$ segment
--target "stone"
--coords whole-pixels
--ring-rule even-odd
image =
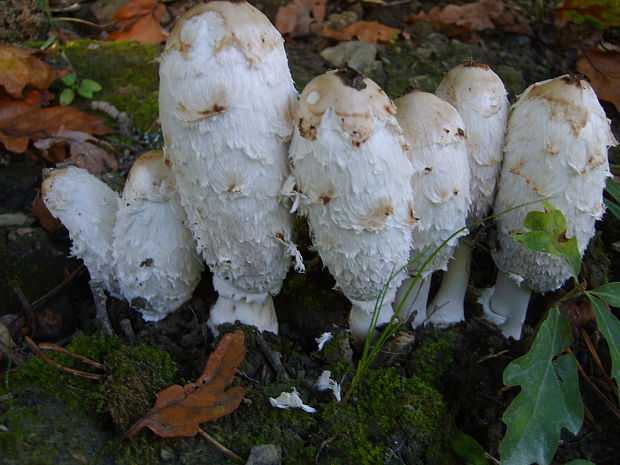
[[[280,446],[273,444],[266,444],[264,445],[259,445],[252,447],[249,457],[245,465],[281,465],[281,456],[282,452]]]

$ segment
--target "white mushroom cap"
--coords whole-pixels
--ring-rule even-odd
[[[186,216],[180,205],[174,179],[170,170],[163,162],[163,153],[157,150],[144,153],[133,164],[125,186],[114,232],[113,253],[117,276],[121,292],[131,305],[138,310],[146,321],[158,321],[190,299],[200,278],[203,264],[197,254],[195,241],[186,225]]]
[[[467,128],[467,140],[471,172],[471,189],[472,205],[468,220],[469,223],[482,219],[489,213],[493,200],[502,160],[502,151],[509,109],[509,104],[506,90],[500,78],[485,64],[477,61],[457,66],[449,71],[443,78],[436,90],[436,94],[449,102],[457,109]]]
[[[357,338],[364,337],[368,326],[362,328],[355,323],[356,312],[369,313],[391,273],[407,263],[411,242],[411,226],[414,221],[411,185],[412,167],[407,158],[401,132],[395,117],[395,108],[387,96],[373,81],[342,71],[331,71],[312,80],[303,91],[297,111],[297,122],[290,151],[290,155],[301,199],[300,206],[303,213],[307,216],[315,247],[336,280],[336,285],[354,303],[351,326],[358,334],[353,334]],[[388,307],[394,294],[393,290],[403,278],[401,273],[393,282],[384,305]]]
[[[567,220],[567,237],[576,237],[582,255],[594,233],[594,223],[605,212],[602,197],[606,177],[610,176],[607,158],[607,148],[616,143],[611,132],[609,122],[593,90],[586,80],[566,75],[531,85],[520,97],[510,114],[503,166],[494,208],[496,213],[530,201],[546,200],[563,213]],[[537,292],[545,292],[559,288],[570,275],[569,267],[562,258],[530,250],[511,238],[515,233],[528,231],[522,225],[528,210],[544,210],[540,203],[504,214],[497,218],[497,247],[493,254],[496,264],[504,273],[517,279],[523,279],[523,285]]]
[[[83,260],[93,280],[101,280],[108,291],[118,296],[119,290],[113,267],[112,245],[113,231],[120,200],[118,195],[104,183],[86,170],[66,163],[50,171],[44,178],[42,185],[42,196],[45,204],[51,213],[62,222],[69,232],[72,243],[71,254]]]
[[[466,142],[466,134],[464,122],[454,107],[434,94],[415,90],[396,100],[398,111],[397,116],[409,149],[407,153],[414,170],[412,178],[413,198],[418,218],[413,228],[413,247],[411,253],[412,258],[429,247],[430,253],[434,251],[454,232],[466,226],[466,219],[470,204],[470,172]],[[459,240],[457,235],[436,255],[423,272],[423,276],[427,276],[437,269],[445,269]],[[416,265],[421,265],[426,258],[422,258]],[[459,235],[464,235],[468,232],[464,231]]]
[[[161,58],[160,71],[160,116],[166,145],[165,152],[174,172],[182,205],[185,210],[200,253],[218,280],[235,289],[234,295],[278,293],[290,263],[292,216],[280,197],[280,189],[288,174],[287,148],[292,129],[292,112],[296,94],[284,50],[282,37],[261,12],[245,2],[214,1],[196,6],[185,14],[174,28]]]

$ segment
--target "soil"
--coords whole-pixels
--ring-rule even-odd
[[[296,242],[302,251],[307,271],[302,275],[291,271],[275,301],[281,334],[260,336],[245,327],[249,355],[238,371],[235,383],[247,387],[246,401],[236,413],[203,426],[235,452],[247,456],[251,446],[273,441],[282,448],[283,463],[394,463],[418,464],[465,463],[451,453],[448,438],[459,430],[473,436],[492,457],[499,457],[498,445],[506,430],[500,418],[519,388],[505,388],[501,376],[508,363],[527,352],[545,313],[567,290],[532,298],[522,340],[506,340],[497,329],[481,320],[476,294],[494,281],[495,268],[484,241],[487,230],[482,229],[473,259],[471,287],[466,299],[466,322],[447,330],[402,330],[393,336],[376,360],[363,387],[341,411],[329,393],[318,392],[313,384],[323,370],[331,370],[346,391],[360,353],[353,353],[346,335],[348,300],[334,289],[334,281],[313,250],[305,221],[297,221]],[[79,403],[80,396],[110,395],[91,384],[80,384],[35,359],[21,338],[28,333],[38,342],[48,341],[66,345],[97,333],[93,321],[95,310],[85,269],[66,279],[81,263],[69,256],[70,241],[63,227],[50,234],[35,220],[31,208],[45,160],[8,153],[0,146],[0,283],[2,320],[13,333],[20,359],[0,358],[3,386],[0,397],[0,439],[12,429],[11,444],[0,463],[235,463],[197,439],[158,440],[148,431],[130,445],[119,436],[140,414],[135,412],[119,417],[109,407],[111,400]],[[452,38],[433,30],[430,24],[404,22],[413,13],[448,2],[327,2],[328,15],[354,14],[358,19],[377,21],[408,33],[393,43],[376,45],[360,65],[394,99],[414,80],[424,90],[433,90],[444,72],[470,57],[488,63],[505,81],[512,101],[531,83],[574,71],[580,48],[602,41],[619,42],[617,27],[602,32],[569,22],[560,29],[549,6],[537,13],[529,1],[505,2],[520,11],[532,26],[532,35],[520,35],[496,28]],[[80,74],[104,83],[103,100],[111,101],[134,120],[132,127],[122,129],[110,137],[121,168],[106,177],[111,185],[121,186],[132,161],[142,152],[162,145],[156,117],[157,56],[161,46],[119,46],[103,43],[69,42],[65,52]],[[148,406],[165,381],[181,384],[198,377],[216,341],[205,323],[216,296],[207,270],[191,301],[159,323],[147,323],[123,301],[108,298],[108,313],[120,344],[95,342],[85,355],[104,359],[124,346],[135,348],[143,344],[165,351],[177,369],[173,377],[161,376],[161,386],[148,388]],[[587,409],[583,426],[577,437],[564,431],[552,464],[563,464],[575,459],[587,459],[598,465],[620,464],[620,422],[596,391],[615,397],[605,374],[597,367],[596,352],[609,373],[609,354],[584,301],[570,300],[561,306],[574,332],[573,352],[584,370],[579,386]],[[620,279],[619,220],[608,216],[601,222],[584,260],[583,278],[594,285]],[[338,42],[313,35],[286,40],[291,70],[299,90],[313,77],[333,67],[319,54]],[[0,23],[0,39],[18,43],[42,39],[38,26],[46,17],[33,0],[14,23]],[[265,400],[296,385],[305,402],[323,410],[315,417],[303,412],[282,413],[268,406]],[[114,2],[85,0],[67,15],[104,24],[109,18]],[[64,39],[101,39],[102,30],[73,22],[62,22],[55,31]],[[142,80],[122,86],[105,75],[111,69],[137,70]],[[166,27],[194,2],[177,0],[167,2]],[[406,422],[393,405],[420,405],[419,424]],[[277,9],[285,1],[253,2],[274,22]],[[336,336],[326,351],[318,352],[315,337],[330,331]],[[604,103],[617,138],[620,118],[612,105]],[[56,293],[30,309],[25,301],[34,302],[64,281]],[[374,392],[371,383],[394,390],[393,394]],[[113,65],[100,61],[105,54],[119,60]],[[3,8],[15,8],[14,1],[0,7],[0,17],[6,17]],[[618,150],[610,152],[610,162],[618,163]],[[88,431],[88,441],[80,441],[80,432]],[[432,291],[436,288],[441,276],[434,276]],[[427,432],[419,425],[437,425]],[[15,371],[13,365],[30,359]],[[51,6],[71,3],[57,0]]]

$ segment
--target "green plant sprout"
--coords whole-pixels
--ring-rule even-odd
[[[91,79],[86,78],[78,82],[77,75],[72,72],[60,79],[63,84],[67,86],[60,94],[59,99],[61,105],[68,105],[72,103],[76,96],[76,93],[85,98],[90,99],[94,98],[94,93],[101,91],[102,87],[99,83]]]

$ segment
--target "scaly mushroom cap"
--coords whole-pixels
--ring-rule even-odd
[[[502,152],[509,110],[509,105],[503,81],[486,65],[478,61],[457,66],[449,71],[443,78],[436,90],[436,94],[450,103],[457,109],[467,128],[467,141],[471,174],[471,209],[468,219],[468,223],[479,220],[488,215],[493,200],[502,160]]]
[[[582,255],[594,233],[594,223],[605,212],[602,197],[606,177],[610,176],[607,158],[607,149],[616,143],[611,132],[609,122],[593,90],[585,79],[566,75],[534,84],[527,88],[514,106],[509,120],[504,159],[494,210],[498,213],[523,203],[544,199],[563,212],[567,220],[567,237],[576,236]],[[493,254],[497,267],[517,280],[522,278],[526,287],[538,292],[545,292],[559,288],[570,275],[569,267],[563,259],[547,254],[533,251],[514,241],[511,236],[519,232],[527,232],[522,223],[528,211],[543,210],[542,205],[536,204],[501,215],[497,219],[497,247]]]
[[[116,296],[120,295],[113,268],[112,240],[115,221],[120,201],[119,196],[102,181],[84,169],[71,165],[62,165],[52,170],[44,176],[42,187],[42,196],[45,204],[51,213],[62,222],[69,232],[72,243],[71,254],[83,260],[92,279],[102,281],[106,289]]]
[[[120,290],[129,303],[140,312],[146,321],[158,321],[177,308],[190,298],[200,278],[202,263],[196,251],[196,244],[186,224],[186,215],[180,205],[174,179],[170,170],[163,162],[163,153],[157,150],[145,153],[134,162],[126,182],[114,232],[113,253]]]
[[[395,117],[395,107],[383,91],[371,80],[345,71],[330,71],[312,80],[302,92],[296,114],[297,122],[289,152],[301,200],[300,207],[308,219],[314,243],[322,259],[336,280],[336,284],[350,300],[371,303],[377,298],[392,272],[407,263],[411,241],[411,226],[415,219],[412,199],[411,182],[412,168],[407,158],[401,132]],[[396,287],[402,279],[402,273],[392,282],[392,288]],[[388,305],[394,293],[385,298]]]
[[[278,292],[290,263],[290,258],[286,251],[292,228],[292,216],[281,200],[280,189],[288,174],[287,150],[292,128],[292,111],[296,94],[289,70],[281,36],[264,15],[246,2],[213,1],[195,7],[186,13],[175,26],[161,58],[160,71],[160,115],[166,145],[164,154],[172,166],[181,200],[201,254],[217,278],[236,290],[235,295]]]
[[[415,90],[396,100],[396,105],[398,109],[397,118],[408,146],[407,154],[414,170],[412,180],[413,198],[418,218],[413,228],[413,248],[411,252],[412,258],[424,251],[427,246],[432,253],[453,233],[466,225],[466,219],[470,204],[470,172],[466,142],[465,125],[455,108],[444,100],[433,94]],[[424,270],[423,276],[427,276],[435,270],[446,268],[458,241],[457,235],[437,254]],[[417,260],[414,270],[425,261],[426,257]],[[468,234],[464,230],[460,235]]]

